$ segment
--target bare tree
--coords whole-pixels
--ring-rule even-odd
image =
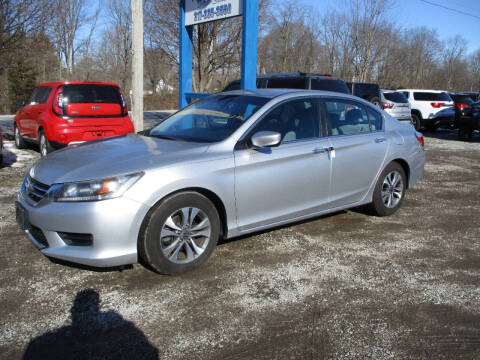
[[[52,8],[54,9],[53,20],[50,27],[50,31],[57,47],[58,56],[60,64],[64,63],[66,70],[67,76],[71,76],[75,70],[75,57],[76,53],[85,43],[85,39],[78,39],[80,29],[87,25],[91,25],[89,34],[86,39],[91,38],[94,27],[92,24],[96,23],[97,15],[90,16],[87,12],[87,4],[85,0],[54,0]],[[62,76],[62,66],[58,69],[60,79]]]

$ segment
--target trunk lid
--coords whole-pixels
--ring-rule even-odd
[[[85,118],[86,125],[105,123],[105,125],[115,125],[115,117],[122,117],[126,115],[126,105],[118,87],[113,85],[95,84],[65,84],[62,89],[62,97],[64,112],[65,116],[77,118]],[[82,122],[76,120],[74,126],[81,126]],[[98,120],[102,118],[108,118],[104,122]]]

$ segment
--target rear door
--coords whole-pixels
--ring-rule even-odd
[[[363,199],[374,181],[383,164],[385,158],[388,142],[383,129],[383,119],[379,112],[352,100],[336,99],[324,99],[324,109],[326,113],[327,126],[332,148],[330,154],[332,158],[332,174],[330,198],[332,208],[355,203]]]
[[[27,105],[23,108],[19,117],[20,129],[22,136],[27,137],[33,139],[37,139],[37,131],[38,127],[39,119],[42,113],[46,110],[47,104],[46,104],[51,91],[51,87],[42,86],[35,87]]]
[[[319,102],[315,99],[308,98],[299,100],[292,100],[278,105],[267,114],[248,134],[245,145],[251,136],[259,131],[274,131],[282,134],[282,143],[277,147],[260,149],[256,149],[246,146],[235,150],[235,192],[237,211],[237,223],[242,231],[258,228],[319,211],[328,207],[328,198],[330,183],[330,159],[327,149],[329,145],[328,139],[319,137],[320,129],[318,110]]]
[[[122,100],[119,88],[112,85],[88,84],[70,84],[63,87],[62,92],[63,100],[65,104],[66,115],[72,117],[85,118],[85,121],[75,121],[75,126],[80,126],[89,125],[93,123],[98,124],[103,123],[97,119],[108,118],[114,118],[104,122],[109,125],[114,124],[116,119],[122,116]]]

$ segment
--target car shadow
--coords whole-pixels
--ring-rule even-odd
[[[4,148],[2,152],[3,156],[3,160],[0,164],[0,169],[3,168],[11,167],[17,160],[17,155],[14,153],[5,148]]]
[[[433,138],[442,140],[446,140],[461,141],[475,143],[480,143],[480,131],[474,131],[471,140],[461,139],[459,138],[457,129],[446,129],[440,128],[435,131],[422,130],[424,137],[429,138]]]
[[[97,267],[76,263],[68,261],[47,256],[47,259],[53,263],[59,265],[83,270],[87,270],[100,273],[113,272],[117,271],[120,272],[127,270],[133,269],[133,264],[119,266],[107,267]]]
[[[257,231],[236,237],[227,239],[221,238],[218,242],[218,246],[224,245],[254,236],[256,236],[271,232],[282,229],[286,229],[297,226],[303,224],[313,222],[319,220],[328,218],[347,213],[350,209],[348,211],[346,210],[337,211],[332,213],[317,216],[313,217],[286,224],[280,225],[274,227],[270,227],[267,229]]]
[[[23,360],[60,359],[158,359],[159,355],[158,349],[152,345],[143,332],[136,327],[134,323],[126,320],[118,313],[112,310],[102,312],[100,297],[97,291],[90,289],[86,289],[77,293],[70,310],[71,314],[71,325],[61,327],[55,330],[46,332],[30,341],[23,355]]]

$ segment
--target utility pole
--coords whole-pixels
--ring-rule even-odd
[[[132,74],[133,117],[133,121],[136,132],[143,130],[143,56],[144,52],[143,33],[143,0],[131,0],[132,18],[132,49],[133,53],[132,70],[133,76]]]

